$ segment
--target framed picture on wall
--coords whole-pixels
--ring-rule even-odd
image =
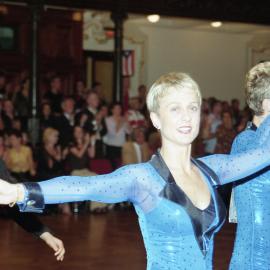
[[[17,31],[16,27],[5,25],[7,26],[0,26],[0,51],[15,51],[17,47]]]

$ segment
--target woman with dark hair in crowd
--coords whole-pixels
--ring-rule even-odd
[[[83,128],[79,126],[75,126],[73,130],[73,140],[69,147],[69,152],[67,156],[66,162],[67,168],[71,175],[78,176],[89,176],[94,174],[89,171],[90,162],[90,158],[93,158],[95,154],[95,135],[91,138],[90,134],[86,132]],[[78,211],[78,204],[74,202],[74,208],[73,210],[76,214]]]
[[[85,173],[89,172],[88,167],[89,169],[89,164],[90,158],[93,158],[95,153],[94,142],[95,138],[90,136],[83,128],[79,126],[75,126],[73,130],[73,140],[70,145],[69,148],[69,152],[67,156],[68,169],[71,173],[75,171],[80,174],[84,174],[83,170],[86,170]]]
[[[84,80],[77,80],[75,83],[75,87],[74,94],[73,99],[74,97],[76,112],[78,112],[85,108],[86,102],[86,98],[87,90],[83,81]]]
[[[120,103],[113,103],[111,107],[111,111],[112,115],[108,117],[105,118],[105,121],[107,129],[107,133],[103,138],[104,143],[105,141],[106,149],[106,153],[107,159],[108,157],[111,162],[113,170],[114,169],[115,169],[119,166],[121,159],[122,147],[126,141],[126,135],[131,133],[131,128],[129,125],[127,120],[122,115],[122,107]]]
[[[42,134],[44,130],[48,127],[50,127],[55,128],[56,124],[56,119],[52,112],[51,107],[52,106],[48,103],[43,103],[41,107],[41,113],[39,118],[40,132]]]

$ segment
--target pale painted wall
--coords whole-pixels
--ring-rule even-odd
[[[150,86],[161,74],[172,71],[181,71],[189,73],[198,83],[200,87],[204,97],[214,96],[223,100],[229,100],[234,97],[240,99],[244,104],[244,78],[245,74],[248,69],[248,42],[251,38],[251,35],[241,34],[235,34],[200,31],[170,29],[166,28],[141,27],[141,30],[148,36],[148,45],[145,63],[147,70],[147,85]]]

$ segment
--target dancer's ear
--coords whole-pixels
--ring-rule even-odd
[[[264,113],[268,115],[269,113],[270,115],[270,99],[264,99],[262,103],[262,105]]]
[[[152,122],[154,127],[159,130],[161,126],[159,117],[157,113],[151,112],[150,114],[150,118]]]

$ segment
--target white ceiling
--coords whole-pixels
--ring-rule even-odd
[[[127,22],[135,22],[142,25],[165,27],[181,29],[193,30],[214,31],[234,33],[261,34],[270,34],[270,26],[251,24],[232,22],[223,22],[222,26],[218,28],[211,27],[211,21],[199,20],[195,19],[183,18],[161,17],[159,22],[155,24],[148,22],[146,16],[138,15],[134,15],[130,14]]]

